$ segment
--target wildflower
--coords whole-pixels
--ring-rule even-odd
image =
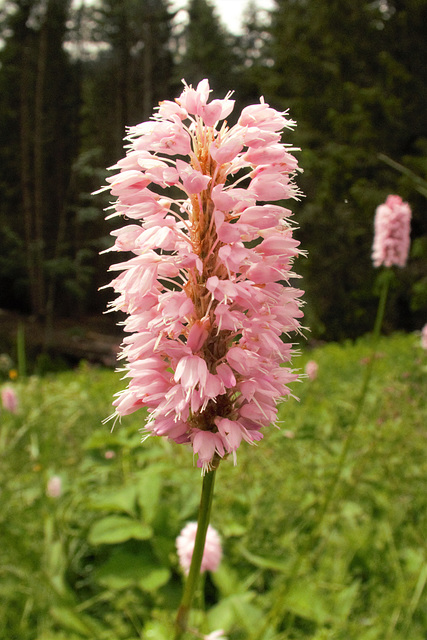
[[[189,522],[182,530],[176,540],[176,544],[180,565],[184,572],[188,574],[193,553],[197,528],[197,522]],[[218,532],[209,524],[207,532],[201,567],[201,572],[208,570],[213,572],[217,571],[222,555],[221,541]]]
[[[18,410],[18,397],[14,389],[10,386],[4,386],[1,391],[1,399],[3,408],[11,413],[16,414]]]
[[[17,379],[18,377],[18,371],[15,369],[10,369],[8,374],[10,379],[13,380]]]
[[[305,372],[309,379],[313,381],[317,378],[318,370],[318,363],[313,360],[309,360],[306,364],[305,368]]]
[[[407,261],[410,244],[410,230],[411,210],[408,203],[402,201],[402,197],[395,195],[389,195],[385,203],[377,207],[375,217],[375,231],[372,255],[373,262],[375,267],[383,265],[387,267],[396,266],[404,267]]]
[[[109,460],[115,458],[116,454],[115,451],[111,450],[106,450],[104,454],[105,459]]]
[[[47,484],[46,493],[48,497],[55,498],[60,498],[62,491],[62,481],[59,475],[53,475],[49,480]]]
[[[423,349],[427,350],[427,323],[423,328],[421,332],[421,345]]]
[[[159,435],[193,447],[203,474],[217,465],[220,458],[235,453],[242,439],[252,445],[263,437],[262,429],[277,419],[276,405],[291,394],[288,385],[298,377],[289,367],[293,353],[290,345],[281,336],[300,329],[302,291],[291,286],[292,262],[300,252],[289,220],[290,210],[264,201],[297,198],[299,193],[292,180],[299,166],[288,145],[280,143],[282,129],[294,127],[294,122],[264,102],[244,108],[236,124],[230,128],[224,120],[235,107],[229,93],[225,99],[209,101],[209,82],[203,79],[195,89],[186,85],[179,99],[162,102],[152,120],[129,128],[129,153],[112,168],[117,171],[106,186],[117,199],[112,216],[121,216],[130,223],[112,233],[116,241],[109,251],[130,252],[132,257],[110,268],[120,273],[110,284],[119,295],[110,307],[128,314],[124,324],[126,333],[119,358],[125,361],[124,371],[129,383],[114,402],[116,418],[146,407],[150,414],[145,429],[146,435]]]

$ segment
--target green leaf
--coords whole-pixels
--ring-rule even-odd
[[[258,607],[253,602],[255,594],[252,592],[247,592],[242,594],[233,595],[222,600],[208,612],[208,617],[209,625],[213,628],[221,628],[226,631],[237,622],[243,626],[249,632],[253,633],[265,618],[265,612]]]
[[[340,590],[338,594],[334,598],[335,609],[335,613],[339,618],[342,621],[346,620],[349,616],[355,600],[358,594],[360,584],[356,581],[351,584],[351,585]]]
[[[137,500],[143,511],[145,519],[150,524],[156,515],[163,483],[163,475],[165,468],[165,464],[152,464],[141,472],[139,475],[139,480],[136,488]]]
[[[319,624],[324,624],[332,619],[332,617],[328,610],[323,596],[312,582],[301,582],[292,586],[289,592],[286,596],[283,603],[283,609],[291,612],[296,615]]]
[[[168,582],[171,573],[169,569],[164,567],[159,567],[157,562],[150,549],[147,547],[136,553],[132,553],[125,551],[119,550],[113,553],[109,559],[96,571],[96,580],[103,586],[115,590],[124,589],[133,586],[137,586],[146,591],[153,591],[159,588]]]
[[[85,614],[75,612],[72,608],[63,606],[61,607],[52,607],[51,612],[52,617],[62,626],[74,632],[78,633],[85,638],[89,638],[92,640],[99,637],[105,631],[100,624]]]
[[[112,492],[101,493],[90,498],[89,506],[93,509],[99,510],[124,512],[131,515],[135,513],[136,495],[136,488],[133,486],[127,486]]]
[[[278,559],[264,556],[259,556],[252,553],[240,544],[239,549],[240,553],[252,564],[260,568],[265,569],[274,570],[282,572],[287,572],[289,569],[289,564],[282,561]]]
[[[163,586],[167,583],[170,577],[171,573],[169,569],[165,568],[151,568],[151,569],[147,567],[143,575],[138,582],[138,585],[145,591],[149,592],[154,591]]]
[[[144,540],[148,539],[152,536],[153,532],[150,526],[146,524],[125,516],[112,515],[95,522],[90,531],[88,538],[90,543],[95,545],[100,544],[113,544],[123,542],[130,539]]]

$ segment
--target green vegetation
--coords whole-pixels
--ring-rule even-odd
[[[302,369],[310,358],[319,363],[318,377],[295,386],[300,402],[291,399],[281,408],[282,430],[271,429],[259,446],[240,448],[237,469],[230,460],[220,464],[211,521],[223,537],[224,557],[218,573],[206,576],[193,616],[195,625],[204,632],[223,627],[231,640],[424,640],[427,626],[427,552],[425,540],[427,506],[425,449],[427,416],[425,397],[427,358],[416,335],[395,334],[380,340],[370,385],[358,424],[352,428],[364,373],[370,357],[369,338],[340,345],[333,343],[303,353],[296,365]],[[77,370],[42,378],[34,377],[12,383],[19,396],[20,408],[16,415],[3,411],[0,416],[0,448],[2,476],[0,523],[0,640],[107,640],[168,639],[183,585],[173,544],[185,522],[196,519],[201,480],[188,449],[155,439],[140,443],[143,411],[129,417],[112,431],[100,422],[110,413],[111,395],[122,387],[117,374],[82,364]],[[62,494],[52,498],[45,492],[52,475],[61,477]],[[337,465],[347,437],[352,433],[338,482]]]

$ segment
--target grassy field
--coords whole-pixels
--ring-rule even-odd
[[[427,458],[427,405],[426,401],[427,353],[420,348],[419,336],[397,334],[380,340],[363,406],[358,414],[360,392],[371,355],[369,339],[341,345],[329,344],[303,353],[294,363],[302,369],[311,358],[319,365],[318,378],[295,384],[295,396],[280,408],[281,430],[271,428],[258,447],[241,446],[237,467],[225,460],[218,471],[212,521],[223,539],[224,557],[218,572],[205,576],[192,622],[205,633],[223,627],[230,640],[425,640],[427,631]],[[82,364],[77,370],[11,382],[20,400],[16,415],[3,410],[0,415],[1,488],[0,493],[0,640],[170,640],[174,614],[181,595],[182,579],[175,551],[175,538],[187,521],[196,519],[201,481],[189,450],[154,438],[140,444],[143,412],[127,418],[111,432],[101,421],[109,415],[112,395],[123,386],[117,374]],[[56,497],[49,480],[60,477],[61,494]]]

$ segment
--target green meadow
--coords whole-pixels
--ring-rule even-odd
[[[419,334],[397,334],[381,338],[373,360],[369,337],[343,344],[331,343],[304,351],[293,363],[303,371],[307,360],[315,360],[319,366],[316,380],[305,379],[292,387],[295,396],[280,407],[280,429],[270,428],[258,446],[241,445],[234,468],[232,458],[220,463],[211,521],[222,537],[224,557],[217,573],[204,575],[191,622],[204,633],[223,628],[229,640],[425,640],[427,627],[427,456],[427,353],[421,349]],[[75,370],[12,381],[20,402],[18,413],[0,413],[0,640],[170,640],[183,582],[175,551],[175,539],[184,525],[197,517],[201,480],[189,449],[154,438],[140,442],[145,413],[139,412],[112,426],[101,421],[111,413],[112,395],[123,387],[119,374],[83,363]],[[60,496],[48,495],[47,485],[53,476],[60,477]],[[373,368],[362,406],[359,398],[368,366]]]

